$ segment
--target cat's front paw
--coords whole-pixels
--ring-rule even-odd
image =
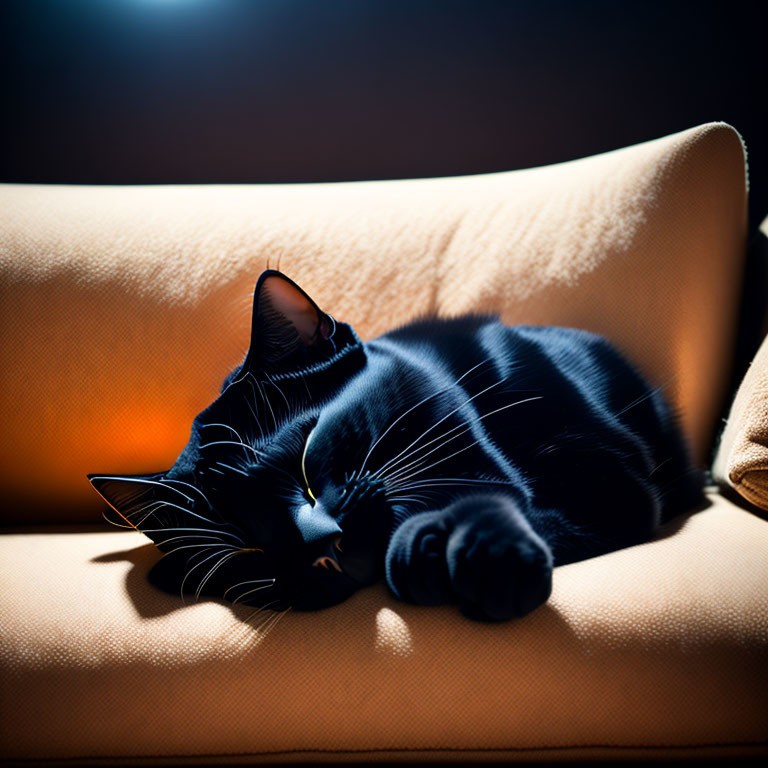
[[[391,591],[400,600],[421,605],[439,605],[455,601],[445,558],[445,550],[449,532],[448,521],[443,510],[435,512],[424,512],[407,519],[396,529],[389,542],[385,560],[386,580]]]
[[[502,621],[526,615],[548,599],[552,586],[553,557],[548,546],[533,530],[513,501],[506,497],[493,495],[478,495],[458,501],[448,509],[457,522],[446,543],[446,561],[450,579],[462,613],[469,618],[486,621]]]

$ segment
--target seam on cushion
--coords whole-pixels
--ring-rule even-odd
[[[752,459],[747,463],[735,466],[728,472],[728,478],[733,484],[748,482],[746,479],[749,474],[756,472],[763,472],[768,470],[768,458],[764,459]],[[768,447],[759,442],[748,440],[750,444],[762,447]]]
[[[667,745],[583,744],[559,746],[511,747],[389,747],[358,749],[336,749],[316,748],[225,753],[221,752],[186,754],[147,754],[119,756],[113,755],[77,756],[53,758],[14,758],[11,762],[22,763],[78,761],[154,759],[199,759],[301,754],[364,754],[397,753],[401,754],[445,752],[456,753],[487,753],[504,752],[531,753],[547,751],[560,751],[602,749],[618,751],[623,750],[641,750],[656,751],[706,749],[715,749],[725,747],[768,747],[768,741],[748,741],[744,742],[719,742],[678,745]]]
[[[768,495],[764,489],[752,483],[745,477],[743,477],[739,484],[745,493],[742,494],[751,502],[760,508],[765,509],[765,505],[768,500]]]

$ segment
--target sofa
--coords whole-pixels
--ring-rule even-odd
[[[264,764],[314,762],[531,762],[763,758],[768,755],[768,499],[753,490],[768,474],[761,452],[762,397],[768,382],[753,365],[742,382],[737,339],[762,335],[764,318],[743,312],[748,244],[746,155],[739,133],[725,123],[709,123],[632,147],[547,167],[454,178],[292,185],[97,187],[8,184],[0,186],[0,400],[4,411],[0,471],[4,499],[0,540],[0,757],[8,764]],[[321,307],[369,338],[423,313],[498,312],[505,322],[576,326],[604,334],[620,347],[673,404],[699,467],[712,468],[707,507],[673,519],[650,542],[556,569],[550,601],[521,619],[503,623],[472,622],[451,606],[422,607],[396,601],[382,583],[359,591],[345,603],[319,612],[275,614],[211,599],[187,602],[154,589],[144,577],[160,553],[142,534],[106,525],[103,502],[86,480],[86,473],[141,473],[169,469],[188,438],[191,421],[215,396],[248,347],[251,292],[261,270],[277,267],[305,288]]]

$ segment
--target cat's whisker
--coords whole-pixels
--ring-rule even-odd
[[[237,378],[232,380],[223,391],[222,394],[226,392],[233,386],[241,382],[246,379],[248,373],[247,371],[243,373]]]
[[[446,432],[434,438],[425,444],[418,446],[408,454],[402,457],[399,461],[395,461],[407,450],[407,448],[388,462],[387,463],[392,465],[388,468],[392,469],[396,464],[406,460],[415,455],[420,451],[428,447],[434,443],[448,437],[452,432],[461,429],[461,432],[443,443],[439,446],[426,454],[424,454],[414,461],[419,461],[452,440],[471,430],[471,424],[480,421],[497,412],[496,410],[475,418],[461,423],[453,427]],[[528,401],[523,400],[502,407],[500,410]],[[374,476],[381,472],[386,466],[386,464],[371,475]],[[411,465],[400,466],[398,471],[406,468]],[[413,442],[417,442],[426,433],[421,433],[423,434]],[[531,399],[539,399],[538,397]],[[411,461],[411,464],[416,463]],[[478,393],[478,395],[484,393]]]
[[[272,609],[272,613],[265,618],[255,629],[263,641],[286,612],[291,609],[289,608],[282,612],[278,612],[277,609]]]
[[[180,595],[182,603],[186,604],[184,597],[184,586],[191,573],[209,560],[221,554],[222,549],[226,549],[231,548],[227,545],[222,545],[212,544],[207,546],[210,548],[216,548],[216,551],[193,566],[187,571],[181,583],[180,590]]]
[[[131,518],[153,507],[158,508],[166,503],[162,501],[153,501],[131,512],[125,512],[125,517],[130,521]],[[154,513],[155,509],[151,509],[138,523],[134,523],[137,530],[143,522]]]
[[[185,494],[181,490],[163,484],[161,482],[139,477],[135,478],[123,476],[116,476],[103,475],[99,476],[91,476],[91,480],[100,480],[104,479],[109,480],[111,479],[126,482],[134,482],[143,485],[156,485],[168,490],[174,491],[192,503],[194,503],[193,499]]]
[[[262,388],[261,383],[253,374],[249,372],[251,377],[251,378],[258,388],[263,401],[264,401],[269,409],[273,422],[274,427],[276,430],[278,426],[276,417],[270,401],[265,392]]]
[[[440,488],[435,484],[435,486],[422,486],[414,484],[395,484],[391,486],[388,486],[385,492],[386,496],[388,499],[399,494],[408,493],[415,489],[420,489],[422,495],[428,496],[433,494],[433,493]]]
[[[258,630],[263,637],[272,632],[281,619],[291,610],[292,606],[291,606],[276,614],[276,617],[271,621],[267,620]]]
[[[676,378],[676,376],[672,376],[666,381],[650,391],[645,393],[631,402],[626,406],[615,414],[617,417],[622,415],[632,408],[640,404],[665,388]]]
[[[246,443],[238,441],[223,440],[219,441],[214,441],[199,445],[200,450],[202,450],[217,445],[238,445],[250,450],[259,458],[263,458],[264,454],[252,446]]]
[[[426,461],[428,456],[440,449],[453,440],[464,435],[468,430],[465,431],[442,443],[424,456],[420,457],[400,468],[394,472],[381,478],[387,484],[397,483],[403,476],[407,476],[409,471],[412,473],[419,468],[423,466]]]
[[[220,461],[217,461],[216,464],[230,470],[247,477],[249,476],[248,473],[242,470]]]
[[[134,478],[122,476],[119,477],[106,475],[100,476],[93,476],[92,479],[114,479],[126,482],[132,482],[137,483],[143,486],[150,485],[155,485],[167,490],[175,492],[194,505],[194,500],[180,490],[161,482],[142,478]],[[169,506],[175,507],[187,513],[205,520],[202,516],[196,514],[185,508],[170,502],[164,501],[163,503]],[[137,510],[134,512],[130,513],[129,517],[137,512],[142,510]],[[140,492],[147,493],[146,487]],[[149,516],[149,514],[144,517],[141,522]],[[207,520],[207,521],[214,525],[213,521]]]
[[[468,370],[454,382],[450,385],[426,397],[408,409],[395,419],[376,440],[370,448],[364,459],[360,468],[356,474],[357,477],[362,476],[367,462],[376,447],[398,422],[414,410],[431,399],[445,393],[454,387],[468,375],[482,365],[492,359],[488,357]]]
[[[145,515],[140,521],[136,523],[136,528],[137,530],[141,530],[141,526],[150,516],[154,514],[155,510],[153,510]]]
[[[231,590],[244,585],[254,583],[261,583],[267,581],[274,583],[276,579],[272,578],[265,578],[263,579],[259,579],[247,580],[233,585],[226,589],[222,596],[222,599],[226,599],[226,596]]]
[[[206,517],[191,510],[183,508],[165,501],[164,503],[177,508],[183,511],[186,515],[190,515],[212,525],[220,524],[232,526],[232,524],[225,520],[213,520]]]
[[[171,502],[160,500],[156,500],[132,512],[126,514],[128,518],[146,510],[152,506],[160,507],[165,506],[172,507],[180,510],[185,514],[191,515],[211,524],[215,525],[216,521],[211,520],[188,509],[180,506]],[[146,514],[136,525],[138,529],[146,519],[158,511],[155,509]],[[226,524],[224,520],[220,522]]]
[[[261,637],[262,641],[266,637],[282,615],[288,610],[281,612],[277,611],[277,609],[272,609],[267,616],[266,615],[261,623],[253,627]]]
[[[233,557],[243,552],[242,548],[235,551],[224,554],[220,560],[210,569],[206,576],[202,579],[197,588],[195,595],[195,600],[199,600],[200,595],[205,585],[217,570],[226,562]]]
[[[452,480],[447,480],[437,479],[433,483],[431,479],[423,478],[409,483],[407,482],[393,486],[392,492],[396,494],[418,492],[422,494],[426,494],[443,492],[445,488],[451,486],[475,488],[481,489],[489,487],[491,485],[501,485],[509,487],[515,485],[510,481],[474,481],[470,479]]]
[[[474,395],[469,397],[425,430],[402,451],[396,456],[388,461],[372,474],[373,477],[378,476],[388,468],[392,468],[394,462],[395,462],[421,440],[427,434],[440,424],[472,401],[486,393],[490,390],[504,383],[504,379],[500,379]],[[420,450],[426,445],[416,449]]]
[[[254,421],[258,428],[262,439],[264,439],[264,433],[258,416],[254,410],[246,394],[243,392],[243,397],[245,402],[253,417]],[[249,377],[248,384],[250,385],[253,395],[254,405],[256,402],[256,392],[252,382]]]
[[[427,456],[444,446],[441,444],[431,451],[425,456],[416,459],[405,466],[400,468],[391,475],[382,475],[379,479],[390,485],[398,480],[400,475],[404,472],[411,471],[417,469],[425,464],[427,460]]]
[[[221,542],[222,544],[226,543],[216,536],[210,535],[203,535],[187,534],[182,536],[176,536],[165,539],[160,542],[163,545],[165,545],[172,541],[185,540],[212,540]]]
[[[218,546],[218,544],[209,542],[209,543],[194,544],[177,546],[171,549],[167,552],[162,555],[165,557],[171,553],[187,549],[194,548],[198,549],[205,548],[209,548],[212,546]],[[231,545],[225,544],[222,542],[220,547],[225,547],[228,549],[239,549]]]
[[[224,540],[213,534],[186,533],[182,536],[170,536],[166,539],[163,539],[160,543],[164,545],[172,541],[179,541],[193,539],[191,540],[208,541],[217,541],[223,544],[228,544],[232,545],[232,543]]]
[[[260,581],[269,581],[270,583],[259,586],[245,592],[240,595],[234,600],[232,602],[233,606],[242,600],[247,596],[257,591],[273,587],[276,579],[264,579],[262,580],[253,580],[241,583],[232,587],[225,591],[222,599],[226,599],[226,594],[236,587],[251,583],[256,583]]]
[[[205,517],[187,508],[171,502],[163,500],[156,500],[127,514],[127,518],[146,510],[148,506],[157,505],[163,505],[177,509],[186,515],[190,515],[213,525],[217,525],[217,522],[224,524],[229,524],[224,521],[215,521]],[[180,494],[194,505],[194,500],[187,496],[177,489],[160,483],[152,483],[160,486],[165,489],[174,491]],[[157,510],[154,510],[147,514],[136,527],[143,523],[151,514],[155,514]]]
[[[283,392],[279,387],[265,371],[266,380],[274,387],[275,387],[285,402],[287,410],[288,418],[290,418],[292,411],[291,407],[287,398]]]
[[[161,479],[161,482],[166,483],[178,483],[188,487],[197,492],[201,496],[208,506],[211,511],[213,511],[213,507],[207,497],[200,488],[196,486],[181,480],[174,478],[168,478],[166,477]]]
[[[446,457],[443,458],[406,476],[397,479],[405,481],[410,479],[446,461],[463,452],[472,448],[483,441],[482,437],[465,446]]]
[[[512,481],[508,480],[469,478],[433,478],[423,478],[417,481],[416,484],[425,486],[432,485],[455,484],[467,484],[490,485],[496,484],[507,485],[515,485]],[[394,483],[388,487],[396,488],[404,488],[403,484]],[[410,485],[406,487],[415,487],[415,485]]]
[[[109,519],[104,511],[102,511],[102,517],[111,525],[131,530],[136,530],[136,526],[132,525],[123,525],[114,521]]]
[[[393,497],[389,497],[389,502],[405,502],[420,503],[426,506],[427,504],[426,500],[418,497],[408,496],[397,496]]]
[[[276,472],[284,476],[288,479],[288,487],[294,490],[297,486],[297,479],[289,472],[276,465],[271,461],[265,458],[262,458],[262,464]]]
[[[670,456],[656,465],[646,476],[646,480],[650,479],[650,478],[656,471],[660,469],[668,463],[673,460],[674,457]]]
[[[253,618],[261,612],[267,609],[267,608],[275,603],[279,602],[279,598],[276,599],[260,607],[255,611],[248,616],[244,621],[245,623],[249,623],[252,618]]]
[[[463,431],[446,440],[431,451],[406,465],[400,467],[386,476],[382,477],[386,481],[397,480],[402,474],[405,471],[415,463],[420,462],[427,456],[471,430],[471,425],[481,421],[499,412],[518,405],[537,400],[542,399],[542,395],[529,398],[526,398],[507,404],[487,413],[469,420],[465,424],[459,425],[466,427]],[[449,430],[444,436],[455,430]],[[427,446],[421,446],[422,449]]]
[[[248,398],[244,395],[245,402],[252,414],[255,422],[259,430],[262,441],[265,437],[264,432],[261,425],[259,418],[248,400]],[[251,388],[253,395],[254,404],[256,404],[256,390],[253,383],[252,377],[248,374],[249,376],[248,383]]]
[[[228,531],[206,528],[179,526],[174,526],[172,527],[153,529],[145,529],[141,532],[148,533],[156,533],[170,531],[200,531],[214,533],[223,536],[230,536],[245,546],[243,540],[235,534]]]
[[[300,373],[300,377],[303,384],[307,393],[309,400],[312,401],[312,396],[306,381],[304,373]]]
[[[200,425],[200,429],[205,428],[217,426],[219,427],[223,427],[232,431],[238,438],[243,443],[243,439],[238,431],[233,427],[223,423],[211,422],[209,423]]]
[[[423,445],[415,447],[414,449],[405,455],[402,455],[409,449],[405,449],[387,463],[392,462],[388,468],[393,471],[397,464],[398,464],[409,459],[414,456],[420,451],[439,441],[459,429],[464,429],[461,434],[471,428],[467,426],[466,422],[462,422],[441,435],[439,435]],[[371,476],[377,475],[383,477],[380,473],[386,468],[386,464],[378,470]],[[439,449],[442,446],[438,446],[435,450]],[[435,451],[430,451],[427,455]],[[423,432],[420,437],[423,437]]]

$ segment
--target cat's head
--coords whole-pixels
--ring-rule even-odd
[[[351,327],[325,314],[301,288],[279,272],[270,269],[261,275],[255,288],[250,349],[243,363],[229,374],[217,399],[194,419],[188,443],[170,470],[144,475],[89,474],[88,479],[109,505],[116,522],[128,524],[146,534],[165,554],[150,570],[150,581],[164,590],[185,596],[207,595],[257,605],[311,609],[340,603],[362,585],[374,582],[380,575],[392,518],[382,483],[362,471],[388,411],[387,392],[374,392],[356,383],[367,364],[366,349]]]

